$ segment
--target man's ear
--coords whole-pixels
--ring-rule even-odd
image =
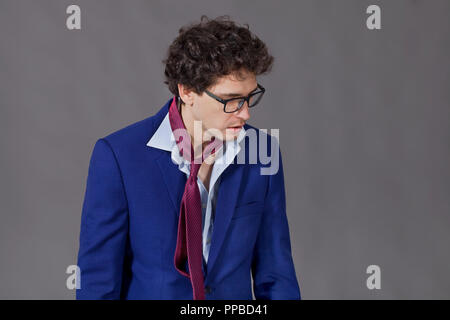
[[[189,89],[185,86],[181,84],[178,84],[178,89],[179,95],[183,103],[190,106],[193,105],[194,101],[194,92],[190,89]]]

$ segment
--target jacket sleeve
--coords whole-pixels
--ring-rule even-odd
[[[100,139],[96,142],[91,156],[84,200],[82,209],[80,235],[79,239],[78,266],[80,270],[80,288],[76,290],[76,299],[120,299],[122,273],[126,242],[128,233],[128,210],[126,197],[120,169],[113,151],[106,139]]]
[[[267,300],[301,300],[300,289],[297,280],[291,252],[289,229],[287,220],[283,169],[281,157],[281,153],[278,148],[279,158],[279,166],[276,173],[268,176],[269,182],[265,202],[263,215],[254,251],[252,264],[253,287],[255,298],[258,300],[262,299]]]

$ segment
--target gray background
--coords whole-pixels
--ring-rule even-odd
[[[26,1],[0,0],[0,135],[1,147],[0,170],[0,299],[74,299],[74,292],[66,288],[66,266],[76,263],[80,219],[90,155],[96,140],[127,125],[153,115],[171,96],[163,81],[162,58],[181,26],[199,19],[202,13],[212,17],[228,13],[239,24],[248,23],[251,30],[265,41],[276,60],[272,73],[258,79],[267,89],[264,101],[252,113],[249,123],[260,128],[280,128],[280,141],[285,169],[288,215],[295,266],[303,299],[409,299],[450,298],[450,216],[450,113],[450,35],[450,1],[209,1],[58,1],[54,0]],[[70,4],[80,4],[82,30],[69,31],[66,27],[66,7]],[[371,4],[381,5],[382,30],[366,29],[366,7]],[[381,290],[368,290],[366,286],[366,267],[372,263],[381,267]]]

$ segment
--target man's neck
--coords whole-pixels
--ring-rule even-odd
[[[185,105],[181,105],[179,108],[180,114],[185,127],[190,137],[192,144],[198,148],[200,148],[200,147],[201,142],[203,145],[201,150],[205,150],[205,147],[208,145],[209,141],[203,141],[204,130],[203,129],[203,125],[201,125],[201,135],[198,135],[198,131],[197,133],[198,137],[197,138],[194,134],[194,122],[195,120],[192,114],[189,109]],[[196,153],[194,152],[194,154],[198,154]]]

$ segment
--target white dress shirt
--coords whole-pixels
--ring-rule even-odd
[[[197,181],[200,193],[202,205],[202,240],[203,256],[207,264],[213,228],[218,187],[220,183],[220,177],[223,172],[234,159],[241,149],[240,143],[245,136],[245,129],[242,128],[237,138],[229,141],[225,142],[221,151],[216,153],[216,157],[213,166],[210,179],[209,193],[198,176]],[[178,165],[179,170],[185,173],[188,179],[190,172],[190,163],[180,155],[170,124],[168,112],[159,127],[146,145],[171,152],[171,157],[173,162]]]

